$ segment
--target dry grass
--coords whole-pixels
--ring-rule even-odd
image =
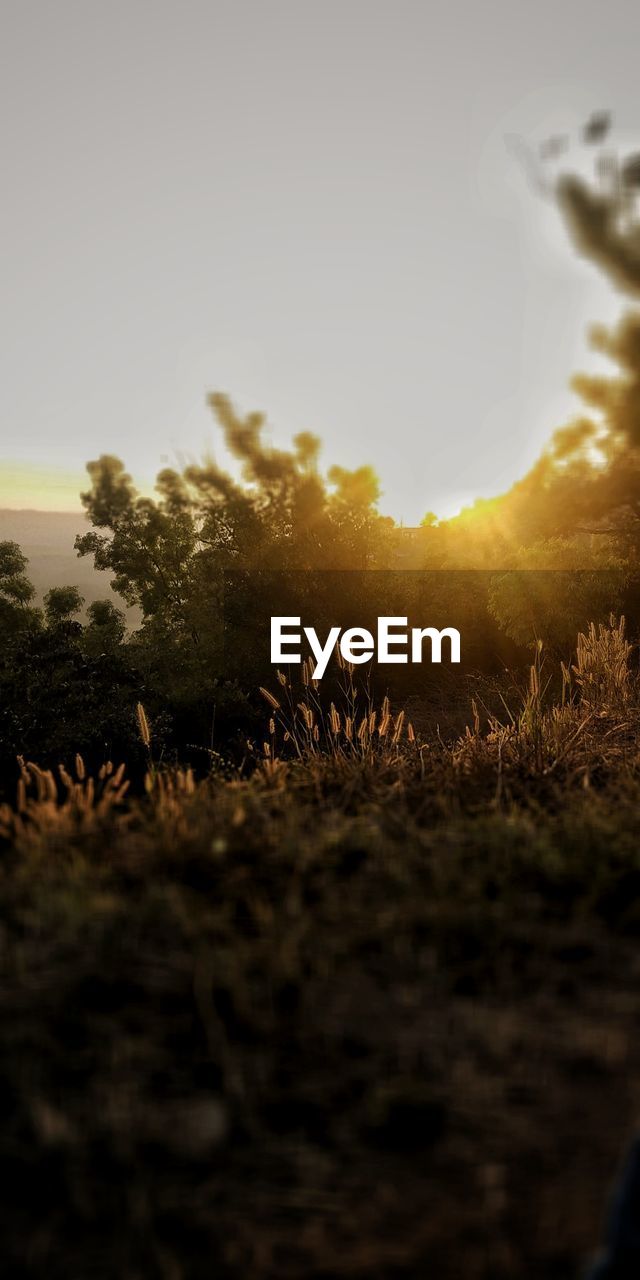
[[[338,700],[326,706],[305,662],[299,688],[282,672],[277,672],[277,691],[260,689],[268,709],[267,733],[260,749],[248,743],[249,773],[221,786],[217,774],[197,782],[191,769],[163,768],[154,765],[152,733],[144,707],[137,704],[138,729],[149,760],[144,786],[147,800],[133,799],[125,805],[128,789],[124,765],[104,764],[96,778],[87,777],[82,757],[76,756],[74,777],[60,764],[56,774],[21,760],[16,806],[0,806],[0,836],[20,848],[34,847],[108,821],[117,827],[145,820],[151,806],[155,821],[175,820],[179,813],[197,814],[198,800],[214,786],[217,794],[227,786],[259,795],[261,787],[283,788],[302,797],[328,786],[337,803],[340,789],[353,793],[414,797],[421,788],[423,803],[437,795],[439,816],[483,808],[536,805],[541,800],[562,799],[568,791],[600,784],[604,778],[622,774],[635,779],[640,761],[640,683],[631,668],[634,647],[626,640],[624,619],[611,618],[609,627],[592,625],[578,637],[575,663],[561,666],[561,691],[557,702],[549,697],[551,681],[541,643],[537,646],[527,682],[515,707],[503,700],[503,714],[490,713],[479,698],[471,701],[471,722],[462,736],[450,742],[417,735],[404,710],[394,711],[387,696],[376,708],[367,684],[356,681],[356,668],[342,660]]]

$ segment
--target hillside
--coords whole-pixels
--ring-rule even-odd
[[[51,586],[76,585],[88,604],[98,599],[111,598],[119,607],[124,609],[130,621],[134,619],[135,611],[125,609],[124,603],[110,588],[108,574],[95,570],[91,559],[79,557],[73,547],[76,534],[86,531],[87,521],[82,512],[50,512],[35,510],[0,509],[0,541],[10,540],[18,543],[29,562],[29,576],[36,589],[38,603]]]

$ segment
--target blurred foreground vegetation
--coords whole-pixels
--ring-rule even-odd
[[[1,1213],[4,1261],[11,1275],[77,1277],[378,1277],[578,1277],[597,1240],[604,1191],[638,1115],[640,871],[640,687],[622,622],[584,633],[572,664],[558,672],[560,697],[551,698],[546,655],[539,648],[518,701],[482,727],[477,699],[465,733],[447,744],[386,703],[373,707],[345,668],[341,697],[325,712],[312,681],[292,690],[284,674],[264,695],[265,733],[249,776],[221,757],[204,780],[154,761],[153,726],[140,706],[136,725],[147,768],[144,793],[130,799],[124,769],[108,765],[89,777],[83,761],[50,772],[23,761],[16,801],[0,811],[4,1026],[2,1146],[7,1180]]]

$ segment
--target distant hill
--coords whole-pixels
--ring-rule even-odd
[[[110,588],[110,574],[94,570],[92,557],[78,557],[74,547],[75,536],[91,527],[83,512],[50,512],[35,510],[16,510],[0,508],[0,541],[10,540],[18,543],[29,562],[28,575],[36,588],[37,602],[41,604],[44,594],[53,586],[76,585],[88,604],[98,599],[109,598],[125,612],[130,626],[138,626],[140,617],[139,610],[127,608],[122,600]],[[424,528],[402,528],[396,530],[396,568],[403,569],[421,567],[424,562]]]
[[[38,604],[51,586],[76,585],[88,604],[98,599],[110,599],[126,613],[130,626],[137,623],[137,611],[126,607],[122,599],[110,589],[110,574],[94,569],[92,557],[79,557],[73,547],[76,534],[86,532],[89,525],[83,513],[0,509],[0,541],[10,540],[18,543],[29,562],[28,575],[36,588]]]

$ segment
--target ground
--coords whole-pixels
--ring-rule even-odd
[[[579,1277],[598,1243],[607,1190],[640,1111],[640,850],[638,843],[637,716],[602,724],[600,753],[587,772],[565,753],[555,770],[533,774],[503,746],[499,788],[487,749],[476,746],[352,762],[325,758],[256,770],[248,779],[221,775],[197,784],[185,773],[154,775],[145,799],[86,802],[87,780],[77,782],[64,805],[47,797],[24,803],[20,820],[4,812],[5,850],[2,866],[3,1164],[8,1175],[1,1213],[3,1249],[11,1275],[132,1280],[338,1278],[507,1280]]]

